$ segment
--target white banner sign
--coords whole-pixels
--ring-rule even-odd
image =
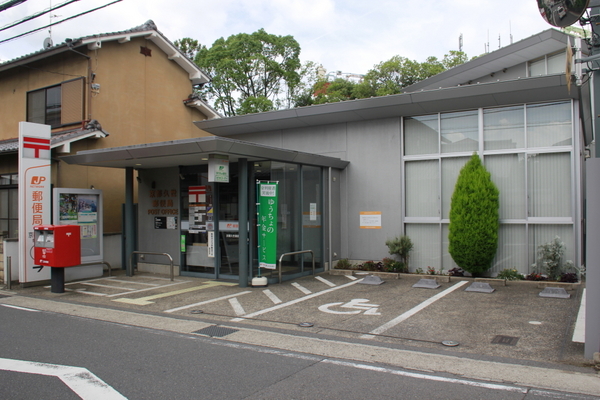
[[[25,122],[19,122],[19,184],[18,188],[19,200],[19,282],[24,283],[50,279],[50,267],[35,266],[33,262],[34,232],[34,226],[41,225],[47,225],[51,223],[51,130],[50,126]]]

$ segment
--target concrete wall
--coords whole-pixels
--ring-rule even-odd
[[[175,265],[180,265],[180,255],[179,240],[181,219],[180,217],[179,172],[178,168],[166,168],[168,169],[140,170],[138,214],[138,250],[148,252],[167,253],[171,255]],[[157,264],[168,265],[170,260],[165,256],[140,256],[139,261],[149,264]],[[157,217],[163,219],[176,218],[176,224],[172,230],[167,228],[158,229],[154,222]]]

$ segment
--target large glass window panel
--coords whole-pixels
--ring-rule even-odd
[[[527,105],[527,127],[528,147],[568,146],[572,144],[571,106],[569,102],[532,105]]]
[[[561,52],[547,57],[547,74],[551,74],[564,73],[566,68],[566,51]]]
[[[451,269],[457,267],[457,265],[454,261],[449,251],[449,224],[443,224],[442,227],[442,267],[446,273]]]
[[[565,252],[563,256],[563,262],[569,260],[573,261],[576,266],[578,264],[575,259],[575,246],[573,232],[573,226],[570,224],[561,225],[557,224],[539,224],[537,225],[529,225],[529,243],[530,245],[528,257],[529,261],[528,266],[536,262],[538,255],[538,247],[543,244],[553,241],[557,236],[565,245]],[[530,272],[533,272],[530,267]]]
[[[439,152],[438,116],[436,115],[423,116],[404,119],[404,151],[405,155],[429,154],[435,154]]]
[[[322,218],[322,195],[321,168],[309,166],[302,166],[302,232],[303,250],[313,250],[315,258],[315,268],[321,268],[323,235]],[[305,270],[312,269],[310,254],[305,255]]]
[[[406,177],[406,213],[407,217],[439,217],[439,183],[438,160],[427,160],[425,161],[414,161],[405,163]]]
[[[410,271],[413,272],[420,267],[425,273],[429,267],[439,270],[441,266],[440,249],[440,228],[439,224],[406,224],[406,233],[412,240],[414,246],[412,252],[410,253],[409,266]]]
[[[538,60],[530,62],[529,65],[529,76],[532,77],[543,75],[546,75],[546,62],[545,58],[543,58]]]
[[[442,159],[442,218],[447,219],[449,218],[449,212],[451,204],[451,200],[459,173],[462,168],[470,158],[464,157],[453,157],[451,158],[446,158]]]
[[[485,156],[485,165],[491,175],[492,180],[499,190],[499,211],[500,219],[526,219],[526,200],[525,177],[525,154],[507,154],[505,155]]]
[[[529,217],[571,217],[571,170],[570,153],[548,153],[546,154],[532,154],[528,156],[528,187],[529,209]]]
[[[41,90],[33,92],[29,92],[27,96],[28,107],[27,114],[27,121],[35,123],[44,124],[46,123],[46,104],[46,95],[44,90]]]
[[[517,269],[521,274],[525,274],[529,273],[528,256],[528,251],[525,225],[518,224],[514,225],[510,224],[501,224],[498,233],[498,246],[496,254],[492,264],[492,268],[489,271],[493,276],[504,269]]]
[[[484,146],[485,150],[511,149],[523,148],[525,144],[524,107],[521,106],[502,108],[486,109],[483,111],[484,129]]]
[[[61,86],[56,86],[58,87],[53,87],[46,90],[46,124],[51,125],[52,127],[61,126]]]
[[[441,145],[442,153],[463,152],[469,151],[472,152],[478,150],[478,138],[479,134],[478,123],[478,111],[466,111],[468,112],[447,113],[441,115]]]

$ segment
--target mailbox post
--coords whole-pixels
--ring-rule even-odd
[[[39,225],[34,227],[35,238],[34,251],[34,265],[47,266],[51,268],[51,293],[64,293],[64,268],[80,265],[81,261],[80,227],[77,225]]]

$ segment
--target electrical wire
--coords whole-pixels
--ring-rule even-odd
[[[1,4],[0,5],[0,12],[23,3],[27,1],[28,0],[11,0]]]
[[[121,0],[115,0],[115,1],[93,9],[75,15],[64,19],[60,21],[53,23],[47,25],[12,37],[4,40],[0,40],[0,44],[8,42],[13,40],[36,32],[70,20],[87,14],[104,8],[114,4],[123,1]]]
[[[68,0],[60,4],[53,7],[50,7],[44,10],[23,18],[23,19],[14,22],[4,26],[0,28],[0,32],[13,27],[32,20],[48,13],[59,9],[63,7],[79,0]]]

